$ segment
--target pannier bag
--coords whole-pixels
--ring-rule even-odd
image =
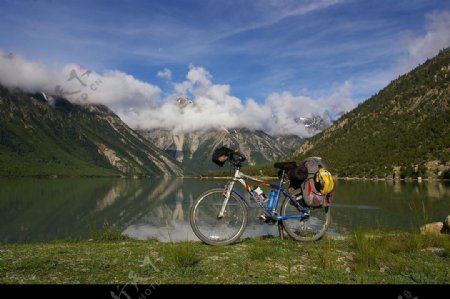
[[[301,188],[301,194],[304,202],[307,206],[314,207],[328,206],[333,197],[334,182],[331,174],[327,169],[327,167],[319,157],[308,157],[289,174],[288,175],[291,185],[289,186],[295,189]]]

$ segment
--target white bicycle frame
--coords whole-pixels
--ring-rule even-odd
[[[249,188],[245,180],[246,179],[248,179],[262,184],[269,185],[270,187],[271,184],[267,182],[262,181],[259,179],[245,174],[245,173],[241,172],[239,168],[238,167],[235,171],[234,177],[230,183],[227,187],[225,198],[222,205],[221,209],[219,213],[218,218],[222,218],[224,214],[225,210],[227,204],[232,191],[235,183],[238,182],[247,190],[249,191],[248,188]]]

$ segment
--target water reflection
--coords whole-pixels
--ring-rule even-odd
[[[197,240],[189,224],[189,214],[191,205],[196,198],[207,189],[222,186],[224,182],[217,180],[167,178],[134,180],[124,179],[0,179],[0,242],[6,243],[48,241],[71,237],[90,238],[93,231],[102,229],[105,223],[131,237],[143,240],[151,238],[166,241]],[[336,184],[336,194],[332,209],[332,224],[329,233],[339,233],[361,228],[369,228],[403,230],[414,230],[425,222],[442,221],[450,211],[450,190],[449,183],[435,182],[426,183],[339,181]],[[252,207],[249,211],[249,221],[244,237],[278,234],[277,228],[258,221],[259,209]]]
[[[169,180],[165,182],[167,190],[174,190],[170,193],[164,193],[168,196],[161,197],[155,202],[132,224],[125,228],[124,234],[138,240],[155,239],[165,242],[173,242],[189,240],[198,240],[191,228],[189,220],[190,207],[196,198],[207,189],[222,186],[224,182],[219,182],[212,180]],[[243,236],[248,237],[259,235],[276,234],[276,230],[259,221],[256,209],[251,209],[249,212],[250,217],[248,226]]]

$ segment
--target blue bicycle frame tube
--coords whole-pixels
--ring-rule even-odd
[[[232,192],[233,192],[244,201],[248,208],[249,206],[250,208],[250,203],[241,192],[236,189],[233,189]]]
[[[237,169],[234,176],[233,181],[229,186],[233,188],[231,191],[238,195],[245,203],[250,208],[250,203],[241,192],[234,188],[234,182],[238,181],[245,187],[247,191],[255,200],[259,205],[266,215],[277,220],[282,220],[296,218],[304,218],[309,216],[309,210],[298,203],[296,199],[294,198],[287,192],[282,188],[282,177],[279,184],[275,184],[268,182],[263,181],[251,176],[242,173]],[[271,188],[276,190],[275,207],[274,212],[270,211],[266,208],[258,197],[254,195],[250,188],[245,182],[242,178],[246,178],[259,183],[269,186]],[[281,193],[289,198],[299,211],[303,212],[303,214],[294,215],[288,216],[280,216],[274,217],[275,212],[278,206],[280,195]]]

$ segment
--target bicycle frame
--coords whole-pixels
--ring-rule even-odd
[[[292,195],[284,190],[282,187],[284,172],[280,179],[279,184],[274,184],[270,182],[260,180],[260,179],[247,175],[240,171],[240,167],[237,167],[233,178],[231,182],[226,186],[226,194],[221,209],[219,213],[218,218],[222,218],[224,214],[227,203],[232,192],[236,193],[248,206],[248,202],[242,194],[238,190],[233,189],[236,182],[239,182],[257,203],[267,216],[276,221],[281,221],[286,219],[299,218],[301,219],[309,217],[309,208],[305,207],[298,203],[296,199],[292,197]],[[260,200],[258,195],[252,190],[250,185],[244,180],[247,179],[260,184],[268,186],[271,188],[276,190],[276,194],[274,208],[270,210],[265,207],[263,202]],[[280,195],[281,194],[288,197],[291,201],[302,213],[302,214],[286,216],[280,216],[276,215],[276,211],[278,207]]]

